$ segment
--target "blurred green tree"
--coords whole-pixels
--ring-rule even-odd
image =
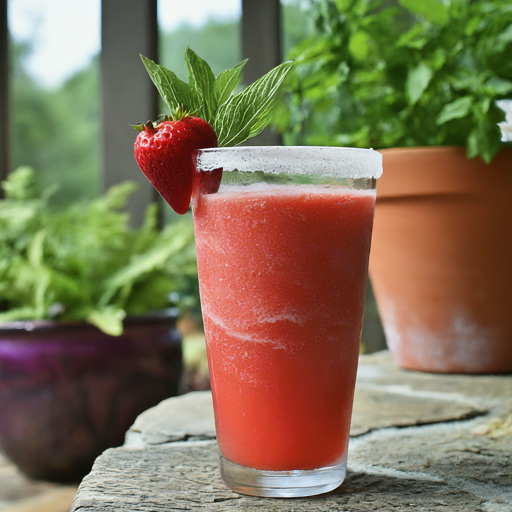
[[[240,61],[240,44],[238,20],[220,21],[211,18],[203,27],[195,27],[188,25],[183,25],[171,32],[162,34],[160,41],[160,64],[173,71],[183,80],[188,80],[188,73],[184,58],[185,50],[189,47],[210,64],[214,73],[218,74],[222,70],[233,67]]]
[[[12,112],[12,169],[23,165],[32,166],[37,172],[37,186],[41,189],[58,182],[60,188],[54,199],[56,204],[63,205],[77,199],[90,199],[99,193],[99,155],[100,151],[99,128],[99,77],[98,62],[96,58],[86,68],[73,75],[58,90],[48,90],[37,83],[25,70],[24,62],[31,49],[29,44],[14,41],[12,45],[11,76],[11,85],[13,105]]]
[[[73,75],[57,89],[47,89],[33,79],[26,70],[25,62],[32,50],[30,42],[11,41],[12,139],[12,167],[29,166],[35,169],[38,189],[42,190],[52,184],[59,184],[59,190],[51,199],[56,206],[65,206],[78,200],[87,200],[97,196],[100,191],[100,114],[99,59],[95,57],[88,66]],[[203,27],[184,25],[171,32],[161,34],[160,47],[160,63],[172,70],[181,78],[186,79],[188,74],[183,56],[186,48],[190,47],[211,64],[213,71],[217,73],[238,63],[241,59],[239,21],[210,19]],[[310,18],[300,6],[301,0],[289,0],[283,4],[283,48],[285,56],[289,49],[311,33]],[[162,114],[166,112],[162,106]]]

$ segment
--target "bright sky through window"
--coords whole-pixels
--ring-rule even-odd
[[[38,82],[48,87],[56,87],[75,72],[85,66],[100,49],[100,20],[101,0],[9,0],[9,29],[14,39],[28,41],[32,46],[33,50],[26,63],[27,69]],[[241,0],[188,0],[158,0],[158,15],[161,28],[165,31],[170,31],[185,23],[199,27],[212,17],[219,19],[233,19],[241,14]]]

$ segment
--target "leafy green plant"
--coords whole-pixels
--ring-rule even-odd
[[[480,156],[488,163],[502,146],[499,124],[505,117],[495,100],[512,98],[512,4],[509,0],[400,0],[393,2],[382,0],[311,0],[317,34],[294,48],[290,57],[297,60],[293,84],[289,87],[287,105],[278,110],[277,125],[283,131],[286,144],[335,145],[378,148],[449,145],[466,146],[468,157]]]
[[[179,292],[182,306],[198,307],[197,275],[192,220],[188,217],[159,230],[157,205],[151,205],[147,211],[144,225],[136,230],[129,228],[129,215],[120,211],[136,187],[135,183],[127,182],[111,188],[105,195],[87,203],[73,205],[62,211],[54,211],[47,205],[52,189],[36,196],[33,171],[25,166],[14,171],[2,185],[5,193],[5,199],[0,201],[0,323],[28,319],[53,319],[61,321],[86,320],[109,334],[116,335],[122,333],[122,320],[127,315],[140,315],[152,310],[168,307],[170,292]]]

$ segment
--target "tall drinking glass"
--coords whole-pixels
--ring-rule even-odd
[[[308,496],[329,491],[341,485],[346,473],[347,449],[358,358],[375,201],[375,179],[382,173],[382,156],[375,151],[348,148],[300,147],[241,147],[199,150],[195,155],[198,187],[193,200],[193,206],[201,300],[209,363],[222,478],[228,487],[243,494],[278,497]],[[220,173],[223,169],[220,188],[214,194],[210,185]]]

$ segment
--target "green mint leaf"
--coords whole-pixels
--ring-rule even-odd
[[[47,293],[50,283],[50,278],[49,273],[43,268],[39,269],[40,277],[34,289],[34,302],[36,313],[35,318],[44,318],[48,305],[46,300],[47,298]]]
[[[7,179],[0,183],[1,188],[4,190],[6,199],[19,200],[26,200],[34,198],[36,194],[35,191],[35,183],[34,172],[32,168],[27,166],[22,166],[8,174]]]
[[[241,77],[241,72],[248,60],[248,58],[233,68],[222,71],[217,77],[214,84],[216,96],[218,100],[218,104],[221,105],[227,100],[239,82]]]
[[[445,105],[436,120],[436,125],[441,125],[451,120],[465,117],[470,111],[473,101],[472,96],[465,96]]]
[[[427,20],[435,24],[444,25],[449,21],[449,14],[448,7],[444,4],[437,0],[399,0],[400,5],[401,5],[413,13],[418,14],[425,18]]]
[[[191,242],[193,235],[191,230],[177,231],[171,240],[167,240],[163,243],[154,246],[144,253],[134,255],[125,265],[125,266],[111,276],[106,283],[106,289],[99,301],[100,307],[107,306],[123,287],[128,286],[132,286],[137,280],[162,266],[168,259],[184,250],[187,244]],[[179,228],[178,223],[174,228]]]
[[[285,62],[272,70],[238,94],[230,97],[225,103],[220,106],[216,117],[213,126],[218,138],[219,146],[235,146],[254,136],[258,135],[263,130],[270,120],[270,115],[274,106],[284,80],[293,67],[294,62]]]
[[[157,64],[151,60],[141,55],[141,58],[150,77],[154,84],[157,88],[160,95],[172,113],[176,111],[181,104],[185,110],[193,111],[197,109],[200,103],[194,90],[186,83],[181,80],[171,71]]]
[[[118,336],[122,334],[123,330],[123,321],[126,315],[125,310],[115,307],[109,306],[104,308],[92,311],[87,320],[104,332],[113,336]]]
[[[215,82],[215,77],[209,65],[188,47],[185,54],[185,58],[189,72],[189,85],[196,93],[200,101],[200,107],[198,111],[199,117],[201,117],[211,125],[217,111],[218,104],[214,86]]]
[[[483,160],[487,163],[489,163],[502,146],[501,139],[501,130],[498,125],[499,122],[503,120],[504,113],[495,103],[491,102],[487,107],[485,98],[481,103],[477,105],[481,110],[483,115],[479,116],[481,121],[476,125],[479,132],[479,152]]]
[[[370,38],[366,32],[362,31],[356,31],[351,37],[349,43],[349,51],[355,58],[359,60],[363,60],[367,57],[370,50],[369,42]]]
[[[480,156],[485,163],[489,164],[499,150],[501,146],[498,138],[492,136],[492,132],[489,131],[487,126],[483,125],[478,125],[470,134],[467,143],[467,154],[468,158],[474,158],[472,157]]]
[[[110,210],[123,208],[127,203],[130,197],[139,187],[138,183],[131,181],[126,181],[113,186],[102,196],[93,200],[90,207],[101,214],[107,214]]]
[[[485,84],[486,88],[490,89],[491,93],[499,96],[504,95],[508,93],[512,90],[512,82],[509,80],[503,79],[496,77],[491,77]]]
[[[476,157],[479,153],[478,131],[475,127],[470,133],[467,140],[467,149],[466,153],[468,158],[472,158]]]
[[[44,242],[46,234],[45,230],[41,230],[35,234],[30,243],[27,250],[27,255],[29,263],[34,267],[41,269],[43,266],[44,246]]]
[[[12,309],[8,311],[4,312],[0,312],[0,325],[4,323],[22,320],[34,319],[36,316],[36,312],[34,308],[29,306],[27,307],[23,307]]]
[[[505,49],[508,44],[512,43],[512,24],[510,24],[504,31],[497,35],[494,46],[493,51],[495,53],[502,53]]]
[[[411,104],[415,104],[421,97],[428,86],[433,75],[432,71],[426,64],[422,63],[421,64],[409,72],[406,85],[406,89],[407,95]]]

